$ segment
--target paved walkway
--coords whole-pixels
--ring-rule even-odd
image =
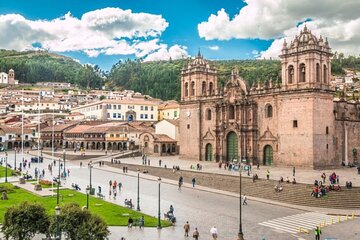
[[[295,177],[297,182],[302,183],[313,184],[315,179],[321,180],[321,175],[324,171],[327,177],[326,181],[328,181],[328,176],[334,172],[340,177],[340,185],[345,185],[346,181],[351,181],[353,184],[353,186],[360,186],[360,176],[357,172],[357,168],[342,168],[332,169],[318,170],[302,168],[295,168]],[[232,171],[224,170],[223,165],[221,169],[219,168],[219,164],[215,162],[211,162],[181,159],[177,156],[169,156],[155,157],[149,156],[148,159],[150,159],[150,165],[154,167],[159,167],[159,159],[163,160],[161,166],[164,167],[165,165],[169,168],[172,168],[174,166],[178,166],[182,169],[189,170],[193,170],[189,167],[194,166],[198,163],[202,165],[202,172],[216,173],[220,174],[233,175],[239,175],[238,171]],[[285,180],[288,176],[291,181],[293,177],[293,167],[265,166],[260,166],[259,171],[255,165],[252,169],[252,173],[258,174],[259,178],[266,178],[266,170],[269,169],[270,173],[270,179],[279,180],[281,175]],[[122,163],[128,163],[142,165],[142,157],[136,157],[134,158],[128,158],[120,159]],[[247,177],[246,175],[243,177]]]
[[[55,193],[51,190],[54,188],[43,188],[43,189],[39,191],[35,191],[34,188],[35,185],[31,183],[27,182],[24,183],[26,184],[21,184],[18,182],[13,182],[12,184],[30,192],[37,195],[42,196],[40,197],[53,196],[54,194]],[[65,187],[60,187],[60,189],[63,189]]]

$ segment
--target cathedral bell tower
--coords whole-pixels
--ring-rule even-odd
[[[185,67],[181,72],[181,101],[192,101],[201,99],[203,97],[213,96],[216,95],[218,90],[217,85],[217,73],[215,68],[211,67],[207,61],[203,59],[203,58],[199,51],[197,55],[194,60]]]
[[[282,68],[282,87],[284,90],[291,89],[303,89],[308,88],[329,89],[329,86],[331,74],[331,65],[330,63],[332,55],[327,39],[324,41],[322,37],[318,39],[306,26],[301,31],[299,36],[295,36],[295,39],[288,45],[285,40],[280,57]]]

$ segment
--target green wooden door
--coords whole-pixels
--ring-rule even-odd
[[[205,159],[207,161],[212,161],[212,146],[209,142],[206,146],[206,150]]]
[[[234,132],[230,132],[227,137],[227,157],[226,159],[227,161],[238,160],[238,141],[237,136]]]
[[[273,150],[271,146],[270,145],[266,145],[264,148],[264,165],[271,165],[273,161]]]

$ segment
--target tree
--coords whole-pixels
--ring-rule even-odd
[[[2,231],[6,239],[11,238],[15,240],[28,240],[32,239],[37,234],[48,234],[49,219],[44,208],[40,204],[24,202],[19,205],[8,208],[5,214],[4,219],[4,223],[2,227]]]
[[[67,235],[71,240],[81,240],[85,239],[90,240],[99,240],[106,239],[109,234],[109,231],[105,222],[98,216],[91,213],[87,210],[82,210],[77,203],[71,203],[65,205],[61,210],[59,217],[59,224],[61,231]],[[52,230],[56,229],[54,221],[52,225]]]

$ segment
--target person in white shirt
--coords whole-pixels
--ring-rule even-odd
[[[216,240],[218,236],[218,231],[216,227],[214,226],[210,229],[210,233],[211,233],[214,240]]]

